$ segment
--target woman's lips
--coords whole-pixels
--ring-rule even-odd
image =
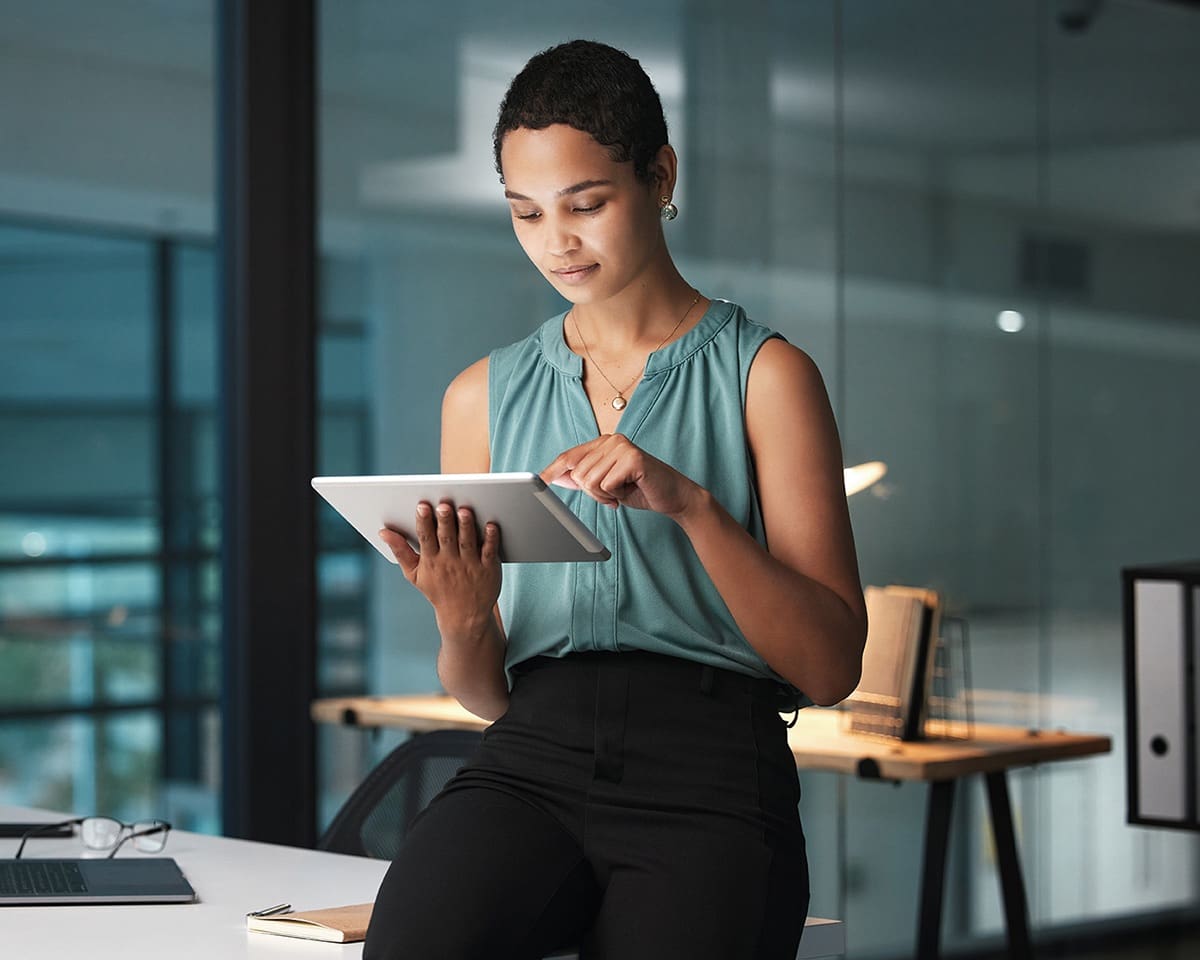
[[[561,281],[567,284],[577,284],[586,281],[598,268],[598,264],[574,266],[556,269],[552,271]]]

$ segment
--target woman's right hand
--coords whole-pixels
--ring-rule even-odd
[[[473,634],[490,623],[501,586],[501,566],[499,558],[500,533],[496,523],[486,523],[483,541],[479,541],[473,511],[466,507],[455,509],[451,503],[443,502],[434,510],[428,502],[418,504],[415,526],[419,551],[412,548],[402,533],[384,528],[379,534],[395,556],[405,576],[434,606],[442,636]]]

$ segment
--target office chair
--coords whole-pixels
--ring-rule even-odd
[[[395,857],[411,823],[473,753],[482,736],[476,731],[438,730],[415,735],[388,754],[368,775],[345,802],[319,840],[317,849],[388,860]]]
[[[396,748],[377,765],[344,803],[317,843],[319,850],[390,860],[394,858],[411,823],[473,753],[482,736],[476,731],[436,730],[416,735]],[[577,960],[576,950],[570,949],[550,955],[546,960]]]

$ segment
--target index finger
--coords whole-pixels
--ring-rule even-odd
[[[590,447],[598,441],[594,440],[573,447],[563,452],[541,471],[540,476],[545,483],[559,486],[569,489],[579,489],[571,476],[571,472],[579,462]]]

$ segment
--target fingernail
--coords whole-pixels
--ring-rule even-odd
[[[444,516],[449,516],[451,512],[449,505],[442,503],[437,507],[437,511],[439,515]]]
[[[430,508],[428,504],[422,502],[417,505],[417,512],[419,516],[426,517],[430,516]]]

